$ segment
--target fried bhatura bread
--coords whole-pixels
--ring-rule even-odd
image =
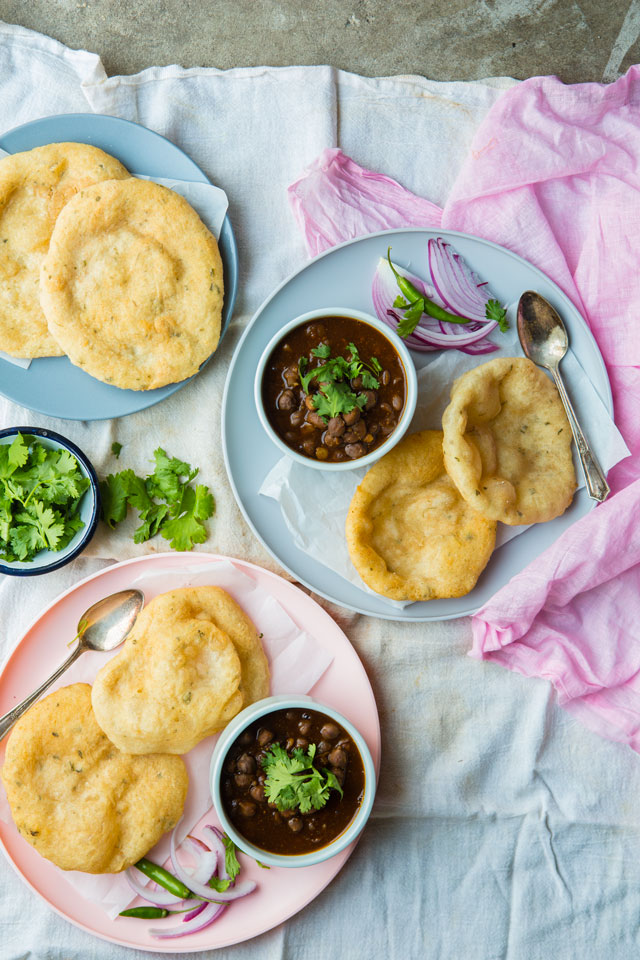
[[[110,873],[124,870],[147,853],[165,833],[173,828],[182,814],[189,783],[185,766],[180,757],[162,755],[132,756],[121,752],[108,739],[97,723],[91,705],[90,685],[78,683],[57,690],[32,706],[14,727],[8,742],[2,776],[14,821],[21,835],[44,857],[65,870],[77,870],[89,873]]]
[[[94,682],[92,700],[98,723],[113,742],[122,749],[135,754],[154,752],[185,753],[205,737],[221,729],[245,706],[267,695],[269,690],[269,673],[266,658],[255,627],[244,612],[226,592],[220,588],[203,586],[179,589],[157,596],[141,613],[121,652],[100,670]]]
[[[469,508],[444,470],[441,432],[427,430],[405,437],[367,472],[352,499],[346,522],[346,536],[350,557],[362,580],[374,591],[392,599],[414,601],[463,596],[473,589],[494,548],[496,525]]]
[[[63,351],[49,331],[39,300],[40,269],[48,250],[51,235],[57,218],[64,205],[82,189],[95,183],[111,179],[118,180],[129,178],[129,173],[117,160],[97,148],[82,143],[55,143],[8,156],[0,160],[0,349],[15,357],[31,358],[62,355]]]
[[[154,182],[132,179],[101,184],[82,191],[63,209],[55,225],[41,273],[41,303],[51,333],[75,365],[105,383],[135,390],[149,390],[193,376],[216,348],[220,337],[223,296],[223,271],[217,242],[189,203],[179,194]]]
[[[498,358],[472,369],[456,380],[452,388],[450,402],[443,415],[444,457],[446,469],[461,494],[474,510],[489,518],[513,525],[548,521],[562,514],[570,504],[576,487],[576,481],[571,449],[572,435],[557,389],[543,371],[527,358]]]

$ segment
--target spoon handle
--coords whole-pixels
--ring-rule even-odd
[[[14,707],[10,711],[0,718],[0,740],[4,737],[16,722],[37,699],[69,668],[86,648],[82,642],[79,642],[68,658],[61,664],[51,676],[38,687],[35,691]]]
[[[599,502],[604,501],[610,492],[605,476],[581,428],[557,366],[551,370],[568,418],[581,462],[589,495],[593,499]]]

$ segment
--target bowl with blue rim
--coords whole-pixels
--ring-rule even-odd
[[[50,430],[29,426],[17,426],[0,430],[0,573],[12,576],[33,576],[53,571],[67,564],[82,552],[94,535],[100,514],[100,495],[97,475],[89,459],[72,441]]]

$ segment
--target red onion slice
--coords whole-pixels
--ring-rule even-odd
[[[178,925],[177,927],[148,929],[148,933],[152,936],[159,939],[166,939],[179,937],[199,932],[207,927],[215,921],[226,908],[226,904],[211,903],[207,903],[203,910],[189,920]]]
[[[486,303],[491,297],[487,287],[469,268],[462,257],[454,251],[450,244],[446,243],[442,238],[428,240],[428,262],[432,280],[436,289],[450,311],[482,323],[486,323]]]
[[[195,881],[180,863],[177,856],[176,845],[176,831],[179,823],[172,833],[170,855],[174,873],[194,894],[208,900],[213,900],[217,902],[224,902],[234,900],[247,895],[255,889],[257,885],[255,881],[248,880],[236,885],[228,890],[223,892],[214,891],[211,887],[204,883]]]
[[[223,840],[223,835],[221,831],[213,825],[207,825],[202,829],[207,832],[207,837],[213,848],[218,854],[218,877],[222,880],[229,880],[229,875],[226,869],[226,849]]]
[[[166,890],[160,889],[153,890],[143,884],[136,876],[134,872],[135,867],[129,867],[125,872],[125,876],[134,892],[149,903],[156,906],[170,908],[174,907],[188,909],[195,906],[201,902],[199,900],[191,899],[184,900]]]
[[[187,922],[197,916],[208,906],[208,902],[204,901],[201,901],[198,906],[194,909],[190,911],[183,916],[183,922]]]
[[[194,870],[190,871],[191,880],[200,883],[208,883],[211,878],[215,875],[217,866],[218,856],[217,851],[211,851],[204,843],[187,835],[180,846],[189,851],[196,860],[196,865]]]

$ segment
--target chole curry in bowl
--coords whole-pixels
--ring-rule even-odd
[[[415,408],[417,390],[415,369],[408,351],[400,339],[376,318],[357,311],[334,308],[308,313],[286,324],[267,345],[258,368],[255,384],[255,397],[259,416],[268,434],[284,453],[307,466],[332,470],[349,469],[371,463],[393,447],[407,429]]]

